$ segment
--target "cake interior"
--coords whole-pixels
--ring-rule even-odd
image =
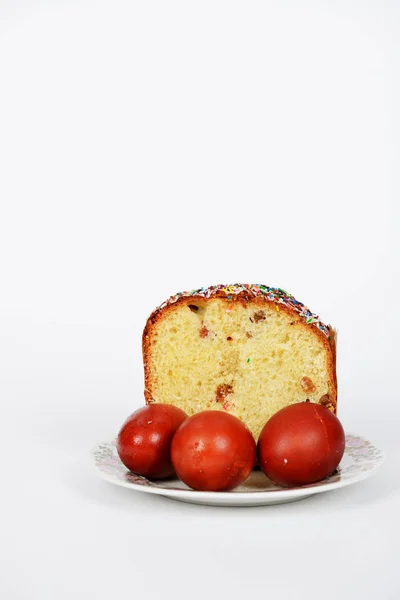
[[[149,392],[153,401],[174,404],[191,415],[206,409],[223,410],[237,416],[245,422],[257,440],[263,425],[278,410],[290,404],[308,399],[313,402],[318,402],[329,393],[329,374],[327,349],[323,342],[310,327],[289,315],[273,302],[251,303],[247,304],[222,298],[191,298],[189,302],[165,310],[151,334],[149,358],[152,375],[152,388]]]

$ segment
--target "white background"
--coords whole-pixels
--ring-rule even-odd
[[[174,1],[0,1],[0,383],[2,462],[1,470],[0,597],[5,600],[216,598],[349,599],[394,600],[400,597],[398,508],[400,497],[399,467],[398,316],[400,105],[400,4],[395,1]],[[89,450],[96,442],[113,438],[126,416],[143,403],[141,332],[149,312],[175,291],[235,280],[284,287],[339,329],[339,415],[346,429],[371,438],[387,452],[386,463],[370,481],[290,505],[249,509],[222,509],[194,506],[141,495],[100,481],[90,465]]]

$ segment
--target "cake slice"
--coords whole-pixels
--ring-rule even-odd
[[[221,285],[180,293],[168,299],[150,315],[143,333],[143,355],[145,375],[145,398],[147,403],[154,402],[174,404],[190,415],[208,409],[226,411],[242,419],[257,440],[264,423],[277,411],[290,404],[307,400],[324,405],[336,414],[337,398],[335,330],[331,327],[324,325],[315,314],[282,289],[261,285],[236,284],[228,286]]]

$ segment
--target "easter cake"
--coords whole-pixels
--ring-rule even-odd
[[[143,353],[146,401],[175,405],[190,415],[209,409],[225,411],[240,418],[249,428],[257,440],[264,423],[280,409],[291,404],[307,400],[326,406],[335,414],[337,403],[336,354],[336,332],[331,326],[323,324],[317,315],[282,289],[258,284],[234,284],[213,286],[176,294],[159,306],[148,318],[143,334]]]

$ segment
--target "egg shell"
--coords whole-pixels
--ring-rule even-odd
[[[333,473],[342,459],[345,447],[345,435],[344,430],[338,418],[328,409],[324,406],[309,402],[302,402],[283,408],[270,418],[261,431],[257,446],[259,465],[264,472],[274,483],[287,487],[294,487],[314,483],[327,477]]]
[[[254,466],[256,458],[256,446],[255,441],[251,433],[240,419],[230,414],[220,411],[207,410],[196,414],[185,421],[176,432],[171,445],[171,458],[176,472],[182,481],[195,490],[219,491],[230,490],[244,482],[250,474]]]
[[[172,476],[174,472],[170,456],[170,452],[172,439],[177,429],[187,417],[186,413],[179,408],[171,405],[154,403],[143,407],[134,412],[124,423],[118,435],[117,442],[117,452],[122,462],[130,471],[151,479],[163,479]]]

